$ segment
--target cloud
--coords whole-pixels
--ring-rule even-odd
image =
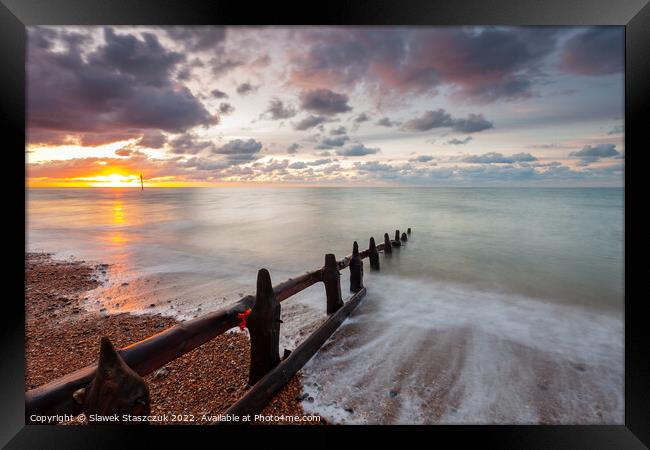
[[[466,118],[453,118],[448,112],[443,109],[425,111],[421,116],[404,123],[402,127],[404,130],[421,132],[430,130],[436,128],[450,128],[456,132],[467,133],[473,133],[483,131],[483,130],[493,128],[493,123],[485,119],[482,114],[471,114]]]
[[[221,45],[226,40],[226,27],[211,25],[209,26],[169,26],[161,27],[174,41],[182,44],[188,49],[192,51],[202,51],[206,50],[215,51],[217,46]]]
[[[319,149],[330,149],[334,147],[342,147],[349,138],[346,134],[342,136],[332,137],[326,137],[314,148]]]
[[[233,113],[235,109],[230,103],[222,102],[224,103],[220,103],[219,108],[219,112],[222,114],[227,115]]]
[[[416,28],[404,27],[383,28],[369,27],[321,28],[301,31],[300,41],[304,44],[304,50],[295,54],[291,62],[291,81],[298,86],[324,86],[351,89],[361,85],[382,97],[388,94],[406,95],[432,94],[442,87],[449,87],[457,97],[473,101],[490,102],[502,99],[509,100],[530,97],[538,80],[543,60],[555,50],[559,37],[568,31],[555,27],[509,27],[457,28],[448,27]]]
[[[167,141],[166,136],[162,133],[158,131],[146,131],[138,142],[138,146],[155,149],[161,148]]]
[[[255,86],[253,85],[249,82],[245,82],[241,84],[236,89],[237,93],[243,96],[252,93],[256,92],[258,90],[259,86]]]
[[[331,162],[332,162],[332,160],[328,158],[329,159],[320,159],[308,162],[307,164],[310,166],[318,166],[327,164]]]
[[[307,117],[294,124],[294,129],[299,130],[306,130],[312,128],[321,124],[325,122],[326,118],[322,116],[317,116],[311,115]]]
[[[300,145],[296,143],[292,143],[287,149],[287,153],[290,154],[296,154],[298,150],[300,147]]]
[[[415,162],[429,162],[433,160],[434,158],[433,156],[427,155],[420,155],[412,159],[410,159],[410,161]]]
[[[233,140],[217,148],[215,148],[211,151],[216,154],[226,155],[227,159],[234,161],[249,161],[255,159],[257,154],[263,147],[261,143],[251,138],[245,141],[240,139]]]
[[[154,34],[144,33],[142,39],[130,34],[116,34],[112,28],[104,28],[103,41],[83,59],[79,45],[80,39],[77,34],[62,31],[53,33],[30,27],[28,31],[27,86],[27,124],[30,134],[42,130],[64,134],[77,134],[114,135],[122,132],[141,133],[147,129],[178,133],[199,125],[212,125],[218,123],[218,117],[209,113],[201,103],[186,87],[171,79],[173,69],[182,56],[165,50]],[[60,46],[55,52],[55,42]]]
[[[476,155],[468,156],[462,159],[462,162],[484,164],[511,164],[517,162],[528,162],[535,161],[538,159],[529,153],[520,153],[509,156],[505,156],[500,153],[490,152],[480,155]]]
[[[624,127],[623,125],[619,125],[614,127],[606,134],[610,135],[614,135],[623,134],[624,132]]]
[[[396,122],[389,119],[391,118],[385,117],[384,117],[379,120],[378,120],[376,124],[380,126],[387,127],[391,127],[399,125],[399,122]]]
[[[183,134],[177,138],[170,141],[168,146],[173,154],[196,154],[207,149],[215,150],[214,144],[210,141],[201,141],[194,135],[190,133]]]
[[[276,98],[272,98],[268,107],[265,113],[269,115],[272,120],[286,119],[293,117],[297,114],[296,108],[292,105],[285,105],[280,99]]]
[[[291,169],[304,169],[308,167],[306,163],[301,161],[300,161],[292,163],[288,167]]]
[[[300,94],[300,102],[301,108],[321,115],[334,115],[352,110],[352,107],[348,105],[349,99],[347,95],[337,93],[327,89],[316,89],[304,91]]]
[[[354,122],[356,123],[360,123],[365,122],[370,120],[370,118],[365,112],[358,115],[354,118]]]
[[[228,98],[228,94],[218,89],[215,89],[211,91],[211,95],[215,98],[217,99]]]
[[[340,149],[336,151],[336,154],[340,156],[364,156],[379,153],[381,149],[375,148],[367,148],[362,144],[358,143],[344,149]]]
[[[329,131],[330,135],[345,135],[347,132],[346,128],[343,126],[339,126],[341,127],[334,128]]]
[[[578,33],[566,41],[562,51],[560,67],[567,72],[579,75],[592,76],[621,73],[624,66],[624,51],[625,47],[623,27],[607,26],[609,27],[592,27]]]
[[[569,153],[571,154],[568,155],[580,158],[583,164],[595,162],[602,158],[606,158],[620,156],[621,154],[616,148],[616,144],[599,144],[594,146],[588,145],[584,146],[581,150]]]
[[[450,145],[464,145],[468,143],[472,140],[472,137],[471,136],[467,136],[467,137],[463,139],[459,139],[455,138],[447,141],[446,143]]]

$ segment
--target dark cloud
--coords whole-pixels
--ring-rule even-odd
[[[467,137],[463,139],[459,139],[455,138],[447,141],[446,143],[450,145],[464,145],[468,143],[472,140],[472,137],[471,136],[467,136]]]
[[[287,153],[290,154],[296,154],[298,150],[300,147],[300,145],[296,143],[292,143],[287,149]]]
[[[262,148],[262,144],[252,138],[245,141],[240,139],[233,140],[219,147],[212,150],[213,153],[225,155],[229,160],[236,161],[241,161],[243,162],[253,160]]]
[[[173,40],[183,45],[188,49],[193,51],[214,50],[224,42],[226,38],[226,28],[222,26],[214,26],[171,26],[161,27],[169,36]]]
[[[480,155],[476,155],[468,156],[462,159],[462,162],[484,164],[512,164],[516,162],[528,162],[535,161],[538,159],[529,153],[520,153],[509,156],[504,156],[502,153],[490,152]]]
[[[614,135],[623,134],[624,132],[624,127],[623,125],[619,125],[614,127],[606,134],[610,135]]]
[[[235,109],[230,103],[222,102],[224,103],[220,103],[219,108],[219,112],[222,114],[227,115],[233,113]]]
[[[443,109],[439,109],[432,111],[427,111],[417,118],[405,122],[402,128],[408,131],[416,131],[421,132],[430,130],[436,128],[450,128],[455,131],[465,133],[473,133],[494,127],[491,121],[486,120],[482,114],[471,114],[466,118],[454,118],[447,112]]]
[[[142,40],[131,34],[117,34],[111,27],[105,27],[104,32],[105,45],[100,47],[88,57],[88,62],[91,66],[104,68],[108,70],[116,70],[123,74],[131,75],[142,83],[158,87],[170,85],[170,73],[177,64],[185,59],[182,54],[166,50],[160,43],[154,33],[142,33]]]
[[[375,88],[380,95],[392,92],[403,94],[434,93],[440,86],[450,86],[460,97],[482,102],[530,97],[543,59],[555,49],[558,38],[565,30],[555,27],[542,28],[536,27],[485,27],[480,29],[458,28],[405,28],[349,27],[350,28],[315,29],[303,31],[301,38],[307,49],[294,57],[291,72],[292,82],[302,86],[336,86],[342,88],[352,88],[359,84]]]
[[[328,89],[315,89],[302,92],[300,96],[300,102],[301,108],[321,115],[334,115],[352,110],[352,107],[348,105],[349,99],[347,95],[334,92]]]
[[[616,27],[595,27],[584,30],[567,40],[561,54],[561,68],[568,72],[580,75],[586,75],[590,76],[617,73],[621,73],[624,66],[624,51],[625,47],[624,36],[624,30],[622,26]]]
[[[215,98],[219,99],[224,98],[228,98],[228,94],[218,89],[215,89],[211,91],[211,95]]]
[[[327,137],[320,141],[320,143],[314,148],[319,149],[331,149],[335,147],[342,147],[349,138],[346,134],[342,136],[332,137]]]
[[[345,135],[347,132],[346,128],[343,126],[339,126],[341,127],[334,128],[329,131],[330,135]]]
[[[170,141],[168,146],[173,154],[195,154],[208,149],[215,150],[215,146],[211,141],[199,140],[198,137],[191,133],[187,133]]]
[[[28,37],[27,88],[28,128],[32,130],[47,130],[70,134],[75,133],[115,134],[123,130],[160,130],[175,133],[182,132],[194,126],[218,123],[218,117],[210,114],[196,97],[185,87],[170,79],[175,63],[181,59],[176,53],[164,51],[154,34],[145,33],[141,39],[129,34],[116,34],[110,27],[104,30],[104,42],[88,55],[86,61],[82,58],[77,35],[65,32],[58,32],[55,39],[63,49],[52,51],[53,45],[43,46],[43,41],[51,39],[53,35],[40,28],[30,28]]]
[[[317,116],[311,115],[307,117],[294,124],[294,129],[299,130],[306,130],[312,128],[321,124],[325,122],[326,118],[322,116]]]
[[[288,167],[291,169],[304,169],[308,167],[306,163],[300,161],[292,163]]]
[[[620,156],[621,154],[616,148],[616,144],[599,144],[594,146],[588,145],[584,146],[581,150],[569,153],[572,156],[580,158],[583,163],[588,164],[597,161],[602,158],[606,158]]]
[[[360,143],[348,147],[344,149],[340,149],[336,151],[336,154],[340,156],[364,156],[379,153],[381,149],[375,148],[369,148]]]
[[[265,112],[272,120],[276,120],[285,119],[293,117],[297,114],[296,108],[292,105],[285,105],[281,100],[277,98],[272,98],[269,105]]]
[[[380,126],[387,127],[391,127],[399,125],[399,122],[392,121],[389,117],[384,117],[379,120],[378,120],[376,124]]]
[[[365,122],[370,120],[370,118],[365,112],[358,115],[354,118],[354,122],[356,123],[360,123]]]
[[[166,136],[162,133],[158,131],[146,131],[143,135],[139,141],[138,140],[138,145],[142,147],[152,148],[157,149],[162,147],[167,141]]]
[[[255,86],[253,85],[249,82],[244,82],[238,86],[236,90],[238,94],[242,95],[243,96],[252,93],[256,92],[259,87],[260,86]]]

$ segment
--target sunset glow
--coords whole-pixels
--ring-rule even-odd
[[[31,187],[99,187],[138,188],[140,172],[147,187],[216,186],[246,185],[321,186],[487,185],[620,186],[623,182],[624,163],[623,82],[623,28],[619,27],[242,27],[228,28],[209,26],[182,30],[164,27],[28,27],[28,101],[27,184]]]

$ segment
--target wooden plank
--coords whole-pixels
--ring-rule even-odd
[[[241,417],[248,414],[252,416],[260,412],[279,391],[286,385],[293,375],[307,363],[357,306],[366,293],[366,289],[364,288],[352,296],[344,305],[303,342],[284,360],[274,369],[257,382],[245,395],[228,409],[225,413]]]

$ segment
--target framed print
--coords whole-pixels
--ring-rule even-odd
[[[648,411],[648,353],[643,298],[628,273],[641,225],[630,214],[643,210],[641,196],[631,183],[641,180],[643,147],[634,142],[647,122],[648,23],[650,9],[646,1],[590,2],[331,2],[317,10],[283,4],[250,5],[222,2],[2,1],[3,112],[10,181],[21,186],[10,190],[8,280],[16,292],[7,302],[2,344],[4,417],[2,441],[9,448],[107,448],[210,433],[210,437],[321,435],[344,433],[421,433],[501,448],[644,448],[650,441]]]

